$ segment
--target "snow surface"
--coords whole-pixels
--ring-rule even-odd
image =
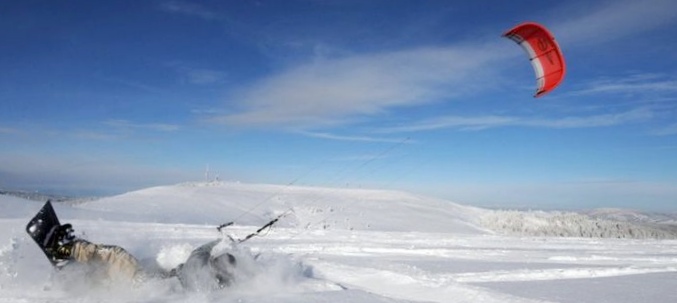
[[[489,230],[488,218],[501,222],[500,213],[395,191],[340,189],[225,183],[192,183],[152,188],[79,204],[55,203],[55,208],[62,222],[72,223],[78,235],[94,242],[120,245],[140,259],[144,265],[169,269],[183,262],[192,249],[221,236],[214,227],[233,220],[236,225],[226,228],[230,236],[242,238],[277,216],[285,214],[273,229],[238,246],[239,263],[244,272],[233,287],[218,291],[202,293],[184,292],[176,279],[150,280],[138,286],[97,284],[85,280],[75,271],[54,272],[46,259],[24,230],[26,223],[44,204],[0,194],[0,302],[354,302],[677,302],[677,240],[512,236]],[[526,221],[543,227],[544,222],[528,217]]]

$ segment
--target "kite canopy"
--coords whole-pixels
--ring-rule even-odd
[[[518,25],[502,35],[517,43],[527,52],[536,75],[537,83],[537,90],[534,97],[539,97],[549,92],[559,85],[563,79],[565,74],[566,68],[563,55],[553,35],[543,26],[539,24],[531,22],[527,22]]]

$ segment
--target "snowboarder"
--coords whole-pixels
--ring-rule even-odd
[[[101,269],[108,279],[112,280],[127,279],[131,281],[138,282],[143,279],[144,274],[140,267],[137,259],[119,246],[94,244],[83,239],[79,239],[74,236],[71,224],[65,224],[58,227],[56,231],[56,238],[51,249],[55,258],[63,264],[67,264],[71,261],[91,265]]]
[[[63,267],[72,261],[97,269],[99,274],[112,281],[130,281],[134,284],[138,284],[152,277],[166,278],[177,277],[185,289],[193,291],[205,291],[225,288],[233,282],[236,259],[233,255],[227,252],[215,255],[212,254],[213,248],[222,240],[215,240],[199,247],[193,251],[185,262],[167,273],[159,275],[145,272],[135,257],[120,246],[95,244],[82,239],[75,238],[71,224],[65,224],[58,227],[55,232],[55,241],[52,241],[53,247],[48,248]]]

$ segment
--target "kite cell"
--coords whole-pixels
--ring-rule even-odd
[[[566,68],[563,55],[553,35],[543,26],[539,24],[531,22],[527,22],[518,25],[508,31],[503,35],[517,43],[527,52],[536,75],[537,83],[537,89],[535,97],[539,97],[551,91],[558,86],[563,79],[565,74]]]

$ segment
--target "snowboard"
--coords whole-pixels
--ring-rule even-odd
[[[52,265],[58,269],[69,261],[68,260],[60,259],[55,256],[52,251],[52,247],[54,247],[55,241],[58,241],[58,237],[59,229],[61,225],[49,199],[38,212],[29,222],[26,227],[26,231],[37,244],[46,256]]]

